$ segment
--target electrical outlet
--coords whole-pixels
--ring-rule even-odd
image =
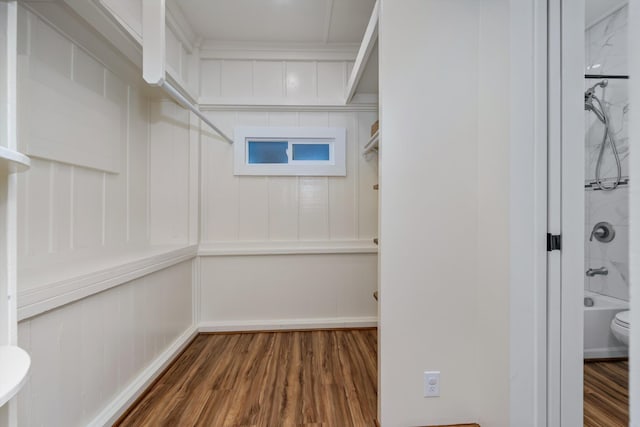
[[[424,371],[423,375],[424,387],[424,397],[440,397],[440,371]]]

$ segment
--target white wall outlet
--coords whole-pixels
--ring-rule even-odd
[[[424,397],[440,397],[440,371],[424,371],[423,377],[424,381]]]

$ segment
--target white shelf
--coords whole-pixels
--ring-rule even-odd
[[[26,381],[31,362],[30,357],[26,351],[16,346],[0,346],[0,407],[10,400],[20,389]]]
[[[7,169],[10,172],[21,172],[26,170],[30,168],[31,162],[29,157],[21,153],[7,148],[3,146],[0,146],[0,166]]]
[[[377,151],[379,146],[379,131],[376,131],[375,133],[370,139],[363,149],[363,154],[367,154],[373,151]]]

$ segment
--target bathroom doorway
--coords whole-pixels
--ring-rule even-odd
[[[562,0],[550,3],[549,28],[549,230],[561,234],[561,245],[550,247],[548,275],[548,327],[549,349],[548,374],[549,390],[548,403],[549,425],[624,426],[629,424],[628,347],[630,326],[629,245],[629,184],[629,129],[628,6],[626,0]]]
[[[547,425],[628,426],[628,359],[629,311],[629,182],[629,86],[627,21],[628,7],[625,0],[551,0],[549,4],[548,38],[548,183],[547,190],[549,242],[547,264]]]
[[[584,150],[585,264],[584,289],[584,426],[625,426],[629,424],[628,361],[629,325],[629,191],[630,177],[628,160],[630,151],[628,121],[629,104],[628,25],[629,9],[627,0],[585,0],[585,24],[584,113],[585,119]]]

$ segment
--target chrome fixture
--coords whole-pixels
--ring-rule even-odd
[[[586,271],[586,275],[589,277],[593,277],[597,275],[602,275],[604,276],[608,275],[608,269],[605,267],[602,267],[598,268],[590,268]]]
[[[593,298],[589,297],[584,297],[584,306],[587,307],[592,307],[594,306],[594,302]]]
[[[595,236],[597,241],[605,243],[611,242],[615,236],[615,231],[613,227],[610,223],[606,222],[599,222],[594,226],[590,236],[589,241],[592,241]]]
[[[601,144],[600,143],[599,153],[596,165],[595,176],[596,184],[599,189],[607,191],[616,189],[621,180],[621,164],[617,148],[610,125],[610,120],[606,111],[600,100],[595,93],[596,88],[600,87],[604,89],[608,84],[608,80],[602,80],[587,90],[584,95],[585,110],[593,112],[599,120],[604,126],[604,131]],[[608,141],[615,159],[617,170],[617,178],[611,185],[607,186],[603,183],[600,174],[604,151]]]

